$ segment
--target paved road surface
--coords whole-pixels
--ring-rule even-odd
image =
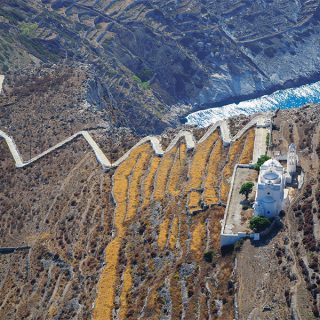
[[[101,164],[104,169],[108,169],[112,167],[116,167],[128,158],[132,150],[143,143],[150,142],[156,155],[161,156],[165,153],[171,150],[181,137],[185,138],[187,149],[191,150],[195,148],[197,143],[192,133],[188,131],[180,131],[178,134],[169,145],[165,152],[162,148],[159,138],[154,136],[148,136],[142,139],[119,159],[112,164],[91,136],[89,132],[83,131],[78,132],[45,151],[28,161],[23,161],[23,160],[12,137],[5,133],[4,131],[0,130],[0,137],[4,138],[8,146],[17,167],[24,167],[40,159],[53,151],[66,145],[79,136],[83,136],[90,146],[95,154],[97,161]],[[230,138],[230,131],[226,121],[219,121],[210,127],[204,136],[197,142],[200,143],[207,139],[213,131],[220,127],[221,135],[224,145],[228,145],[230,142],[239,138],[250,128],[256,125],[257,121],[260,121],[263,116],[259,115],[253,119],[232,138]],[[261,150],[259,149],[261,144],[257,143],[258,152],[256,149],[256,142],[255,144],[255,152],[259,153]],[[265,146],[265,138],[259,136],[259,142],[262,138]]]
[[[259,157],[262,155],[266,154],[267,148],[266,140],[269,129],[267,128],[256,128],[255,131],[254,149],[253,154],[253,163],[256,163]]]

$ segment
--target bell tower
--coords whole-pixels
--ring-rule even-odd
[[[294,175],[296,172],[297,158],[296,149],[296,145],[292,143],[293,144],[290,144],[287,157],[287,171],[290,176]]]

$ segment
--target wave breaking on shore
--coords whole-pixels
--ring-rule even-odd
[[[211,108],[191,113],[186,117],[188,125],[195,125],[199,127],[206,127],[217,121],[239,115],[250,115],[255,113],[273,111],[277,109],[282,109],[297,108],[309,103],[320,103],[320,81],[319,81],[312,84],[304,85],[300,87],[276,91],[269,95],[265,95],[261,97],[241,102],[237,104],[231,104],[221,107]]]

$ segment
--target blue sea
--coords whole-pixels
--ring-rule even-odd
[[[242,114],[243,115],[250,115],[259,112],[273,111],[279,108],[280,109],[297,108],[309,103],[320,103],[320,81],[319,81],[312,84],[304,85],[300,87],[276,91],[269,95],[265,95],[261,97],[241,102],[237,104],[231,104],[216,108],[211,108],[195,112],[190,114],[186,117],[187,121],[187,124],[194,125],[201,127],[206,127],[217,121]]]

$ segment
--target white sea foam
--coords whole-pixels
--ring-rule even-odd
[[[192,113],[187,116],[187,124],[194,125],[201,127],[205,127],[217,121],[242,114],[245,115],[250,115],[254,113],[272,111],[279,108],[282,109],[300,107],[308,103],[313,103],[320,102],[320,81],[309,85],[305,85],[297,88],[293,88],[277,91],[269,95],[265,95],[259,98],[254,99],[241,102],[238,104],[231,104],[220,107],[203,110]]]

